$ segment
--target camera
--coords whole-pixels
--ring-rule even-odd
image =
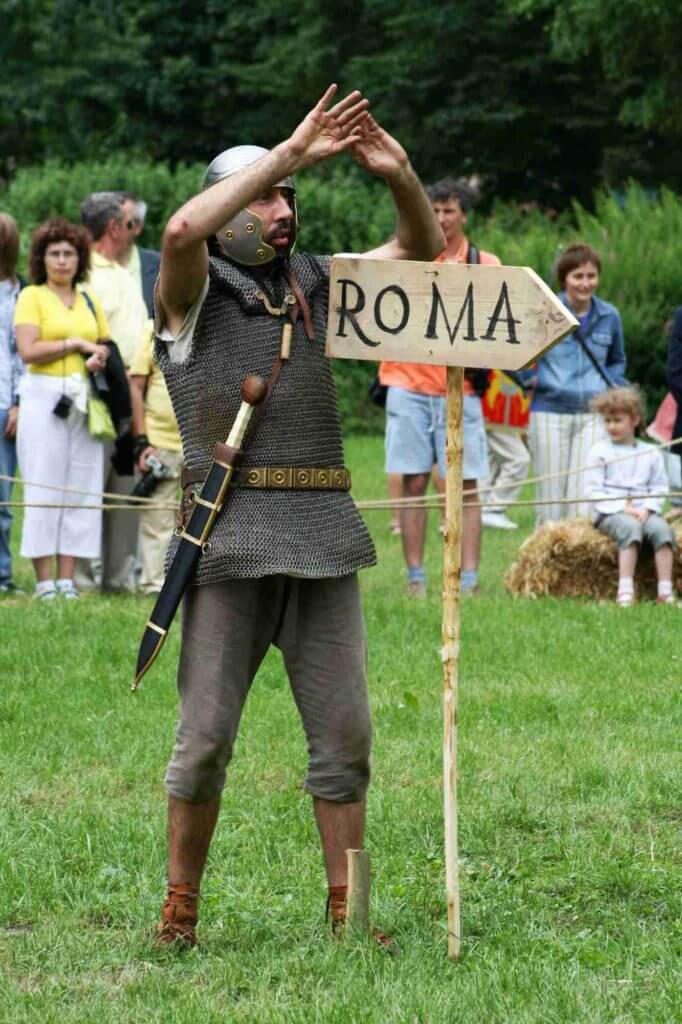
[[[150,497],[153,493],[161,480],[171,476],[171,471],[168,466],[152,455],[148,455],[145,461],[148,468],[134,487],[131,494],[136,497]]]
[[[52,411],[55,416],[62,419],[67,419],[74,402],[69,396],[62,394],[59,398]]]

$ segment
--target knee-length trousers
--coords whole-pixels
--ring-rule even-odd
[[[175,744],[166,775],[166,787],[171,796],[190,802],[206,802],[218,796],[224,786],[227,765],[231,758],[243,707],[257,671],[271,643],[280,648],[307,740],[309,760],[305,789],[315,797],[342,803],[364,800],[369,778],[371,728],[366,679],[366,639],[357,574],[335,579],[301,579],[281,575],[189,588],[184,601],[181,655],[178,676],[180,715]]]

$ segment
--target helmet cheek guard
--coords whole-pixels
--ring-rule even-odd
[[[243,265],[253,267],[267,264],[280,255],[277,249],[264,240],[264,228],[262,219],[247,207],[234,216],[216,235],[218,246],[225,256]],[[250,165],[268,153],[265,148],[253,146],[237,146],[225,151],[213,160],[206,171],[203,184],[204,189]],[[272,186],[285,190],[292,213],[291,239],[286,251],[288,256],[293,253],[298,232],[298,221],[295,184],[290,176]]]
[[[218,246],[225,256],[245,266],[259,266],[269,263],[280,254],[277,249],[264,240],[262,219],[254,212],[245,208],[228,222],[216,235]],[[295,248],[298,225],[295,191],[289,186],[276,186],[286,188],[291,192],[288,198],[293,216],[290,242],[286,251],[290,256]]]
[[[220,249],[226,256],[243,265],[250,266],[256,266],[269,263],[276,257],[276,249],[263,240],[263,224],[261,218],[247,208],[243,210],[228,222],[216,235],[217,242]]]

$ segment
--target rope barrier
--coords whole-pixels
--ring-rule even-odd
[[[92,492],[76,488],[42,483],[37,482],[27,481],[20,477],[0,474],[0,480],[21,484],[25,487],[32,487],[56,491],[63,493],[79,494],[87,497],[110,498],[114,499],[123,497],[129,502],[141,505],[146,505],[154,499],[152,498],[131,495],[121,495],[114,492],[98,491],[100,492]],[[55,507],[69,507],[67,506],[52,506]]]
[[[505,512],[508,508],[541,505],[568,505],[584,503],[593,503],[597,501],[611,501],[620,499],[606,497],[596,498],[592,496],[578,496],[569,498],[529,499],[521,499],[505,503]],[[355,503],[357,508],[362,511],[369,511],[388,510],[398,507],[390,499],[373,501],[359,501]],[[444,507],[444,497],[435,494],[425,496],[421,499],[419,504],[412,504],[410,508],[419,509],[440,508]],[[628,494],[627,498],[636,499],[645,498],[668,499],[676,497],[682,497],[682,491],[669,491],[656,493]],[[476,507],[480,508],[499,507],[499,502],[467,502],[466,507]]]
[[[126,503],[92,504],[40,503],[15,501],[0,501],[0,507],[96,510],[114,511],[119,510],[129,510],[140,511],[139,506]],[[596,500],[602,501],[619,500],[615,498],[595,498],[591,496],[578,496],[569,498],[531,499],[519,499],[506,504],[505,509],[516,507],[543,505],[592,503]],[[356,507],[361,511],[383,511],[401,507],[390,499],[356,501]],[[444,496],[434,495],[424,495],[421,499],[414,499],[415,503],[409,507],[417,509],[441,508],[444,504]],[[667,491],[667,492],[627,494],[627,498],[636,499],[645,498],[668,499],[682,496],[682,491]],[[154,503],[145,506],[145,510],[164,511],[177,511],[177,503]],[[468,502],[466,507],[476,507],[481,508],[498,507],[498,502]]]
[[[153,497],[148,498],[131,495],[121,495],[114,492],[92,492],[69,487],[26,481],[19,477],[0,474],[0,480],[21,484],[25,487],[33,487],[92,497],[112,499],[113,503],[95,505],[18,502],[0,502],[0,507],[25,507],[100,510],[139,510],[146,508],[157,510],[175,510],[177,505],[155,503]],[[369,500],[356,502],[357,508],[364,511],[387,510],[406,508],[418,508],[440,507],[445,499],[439,495],[424,495],[422,496]],[[576,504],[595,501],[593,496],[576,496],[571,498],[535,499],[521,500],[505,503],[505,508],[528,505]],[[618,456],[600,463],[599,466],[607,466],[615,463],[649,454],[652,449],[666,449],[678,444],[682,445],[682,436],[668,441],[649,444],[644,449]],[[528,478],[522,483],[533,484],[587,472],[594,467],[583,466]],[[518,480],[504,484],[463,489],[463,495],[476,494],[479,498],[490,492],[518,487]],[[669,498],[682,496],[682,492],[670,492],[659,495],[629,495],[634,498],[647,497]],[[469,507],[499,507],[499,502],[478,502],[468,503]]]
[[[600,464],[601,465],[609,465],[632,458],[637,458],[649,453],[653,448],[658,450],[682,444],[682,437],[678,437],[668,441],[648,444],[646,449],[615,457]],[[582,466],[576,468],[558,471],[533,477],[527,477],[523,484],[537,483],[586,472],[593,467],[587,466]],[[518,482],[512,482],[505,484],[494,484],[475,489],[480,494],[495,490],[508,489],[518,486]],[[464,489],[463,493],[473,493],[473,489]]]
[[[136,511],[159,510],[176,511],[179,503],[167,504],[147,504],[142,509],[137,505],[126,502],[105,504],[72,504],[47,502],[43,503],[16,501],[0,501],[0,507],[19,508],[73,509],[84,510],[93,510],[114,511],[127,510]]]

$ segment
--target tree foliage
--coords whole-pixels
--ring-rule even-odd
[[[489,216],[477,214],[469,221],[469,234],[481,246],[496,253],[506,265],[531,266],[554,288],[553,266],[560,248],[578,239],[589,242],[601,253],[603,268],[600,294],[617,305],[623,317],[629,377],[644,387],[653,409],[665,391],[666,322],[682,299],[679,268],[682,264],[682,199],[664,188],[655,199],[634,185],[621,194],[598,193],[592,212],[576,202],[558,218],[549,218],[536,209],[525,213],[517,204],[497,202]],[[21,269],[26,270],[26,252],[32,228],[51,215],[62,214],[77,220],[81,201],[88,191],[103,188],[126,188],[145,196],[150,205],[143,243],[157,248],[166,219],[200,186],[203,164],[169,166],[164,162],[118,157],[69,165],[54,160],[32,169],[20,170],[9,188],[0,191],[0,206],[14,215],[20,227],[23,246]],[[310,171],[300,175],[297,181],[301,226],[301,248],[314,252],[364,251],[380,243],[393,231],[394,209],[390,194],[380,182],[360,173],[348,158],[341,159],[325,177]],[[365,430],[381,426],[383,418],[367,399],[368,384],[376,369],[374,363],[339,360],[336,371],[346,428]]]
[[[622,122],[650,131],[666,131],[679,139],[682,132],[682,66],[679,58],[682,46],[682,2],[674,0],[560,0],[511,0],[511,7],[517,13],[536,17],[547,16],[554,55],[562,59],[591,58],[601,70],[607,88],[612,88],[619,99],[619,116]]]
[[[431,179],[450,173],[479,175],[487,195],[532,200],[561,209],[574,196],[588,203],[595,187],[635,176],[644,183],[682,188],[682,171],[658,133],[662,127],[678,142],[682,133],[679,51],[680,33],[679,2],[666,5],[653,0],[555,0],[462,0],[454,6],[426,0],[417,5],[397,5],[390,0],[349,0],[341,7],[331,0],[179,0],[170,5],[159,0],[0,0],[2,77],[0,81],[0,153],[20,166],[53,157],[69,162],[105,158],[122,149],[155,160],[205,163],[227,145],[248,141],[272,145],[289,131],[331,80],[367,91],[382,121],[405,143],[420,174]]]

